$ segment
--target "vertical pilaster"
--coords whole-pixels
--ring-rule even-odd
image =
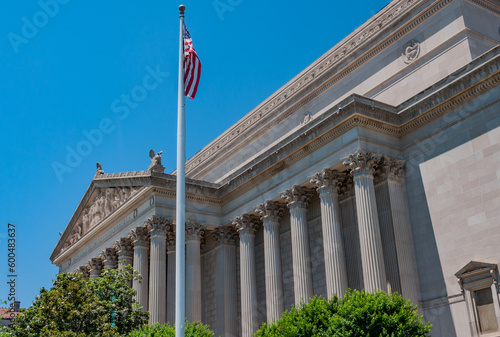
[[[175,297],[176,287],[175,283],[176,267],[176,244],[175,225],[171,225],[167,226],[167,321],[171,324],[175,324]]]
[[[258,328],[258,314],[257,299],[256,276],[255,249],[255,232],[258,225],[258,219],[247,215],[243,215],[232,220],[239,233],[240,241],[240,253],[241,303],[241,313],[242,337],[251,337]]]
[[[90,268],[89,276],[92,278],[100,277],[101,275],[102,270],[103,266],[103,260],[104,260],[103,256],[100,255],[96,257],[91,259],[89,262]]]
[[[385,157],[385,170],[387,173],[389,194],[396,248],[402,295],[406,298],[410,299],[413,304],[417,306],[420,295],[420,285],[415,252],[407,198],[404,186],[404,161]]]
[[[142,311],[148,311],[149,293],[148,295],[149,285],[149,260],[148,256],[149,250],[149,231],[145,226],[135,228],[132,233],[134,249],[133,268],[142,275],[142,280],[133,280],[133,288],[136,292],[135,299],[138,304],[142,306]]]
[[[363,273],[364,287],[366,291],[371,292],[377,290],[382,290],[386,291],[387,286],[379,222],[374,189],[373,176],[374,169],[381,158],[359,149],[356,153],[352,154],[344,161],[344,165],[350,167],[354,182],[360,240],[360,244]]]
[[[157,323],[164,324],[166,321],[166,241],[166,225],[170,223],[168,219],[159,217],[154,215],[146,222],[150,230],[150,270],[149,299],[150,323]]]
[[[200,224],[187,221],[186,226],[186,304],[185,309],[187,318],[190,322],[201,321],[202,317],[201,288],[201,248],[202,238],[204,234],[205,227]]]
[[[118,247],[114,246],[113,247],[107,248],[101,253],[104,257],[103,265],[104,269],[116,269],[118,264],[118,255],[117,248]]]
[[[338,172],[325,169],[318,173],[311,179],[311,183],[315,184],[320,197],[321,209],[321,215],[323,239],[327,293],[328,298],[332,298],[335,295],[342,297],[348,289],[345,255],[341,229],[338,186],[344,176]]]
[[[217,243],[216,250],[216,268],[215,272],[216,292],[216,302],[217,318],[215,330],[216,335],[231,337],[232,336],[237,336],[238,332],[237,307],[236,272],[236,230],[232,227],[226,226],[224,227],[218,227],[215,231],[214,238]]]
[[[267,314],[268,321],[274,321],[278,319],[284,311],[285,307],[284,302],[283,279],[282,274],[279,223],[283,210],[282,206],[275,202],[268,201],[256,207],[256,212],[259,213],[263,222],[264,240],[265,266],[266,302]]]
[[[282,193],[281,197],[287,201],[287,205],[290,210],[291,232],[292,250],[294,285],[295,304],[307,303],[313,295],[313,289],[311,259],[310,255],[309,238],[307,222],[307,206],[311,191],[298,186],[293,186],[292,188]]]

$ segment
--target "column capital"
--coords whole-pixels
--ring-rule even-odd
[[[145,225],[134,228],[131,232],[131,236],[135,247],[141,247],[148,248],[149,246],[149,238],[150,234],[148,229]]]
[[[176,229],[175,224],[172,223],[166,227],[167,239],[166,243],[167,247],[167,251],[174,252],[175,252],[176,246]]]
[[[381,155],[370,153],[372,152],[367,152],[359,148],[354,154],[351,154],[347,157],[343,159],[343,164],[351,169],[351,173],[354,177],[362,175],[370,175],[373,177],[374,170],[378,165],[382,157]]]
[[[125,237],[121,238],[116,241],[115,244],[117,248],[119,256],[128,255],[126,256],[131,256],[133,253],[133,244],[132,239],[129,235]]]
[[[213,237],[218,245],[222,245],[224,244],[231,245],[235,245],[236,241],[237,233],[234,227],[232,226],[219,226],[221,227],[217,227],[213,233]]]
[[[384,155],[383,168],[384,171],[387,175],[388,179],[393,180],[401,183],[404,177],[405,169],[405,161],[400,159],[395,158],[391,158],[387,156]]]
[[[321,171],[310,177],[310,182],[314,184],[317,192],[321,195],[326,194],[339,193],[340,191],[341,185],[344,180],[346,176],[346,172],[340,172],[336,170],[331,170],[326,168]]]
[[[145,221],[145,223],[149,229],[150,231],[151,237],[156,236],[166,236],[166,227],[167,225],[172,223],[170,219],[153,215],[152,217]]]
[[[105,267],[113,269],[116,268],[118,260],[118,250],[116,246],[112,246],[103,250],[101,253],[104,257],[104,261],[103,262]]]
[[[90,276],[93,277],[99,277],[101,274],[101,270],[102,272],[104,258],[102,255],[98,255],[98,256],[93,258],[89,261],[90,269]]]
[[[286,200],[286,206],[292,210],[301,208],[305,209],[307,206],[309,201],[313,190],[295,185],[285,191],[280,193],[281,198]]]
[[[90,275],[90,269],[89,265],[83,265],[78,268],[78,271],[82,274],[82,278],[85,279],[87,279]]]
[[[201,244],[204,244],[204,236],[206,227],[207,226],[202,224],[190,221],[186,221],[185,232],[185,236],[186,242],[188,241],[192,241],[197,240],[201,242]]]
[[[280,218],[283,216],[284,210],[283,204],[267,200],[263,203],[262,203],[255,207],[255,211],[259,214],[262,220],[268,222],[279,222]]]
[[[260,222],[258,217],[253,215],[243,214],[239,216],[232,220],[232,223],[236,228],[240,236],[244,236],[249,235],[254,236],[257,228]]]

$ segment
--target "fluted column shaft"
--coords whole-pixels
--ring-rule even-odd
[[[402,295],[406,298],[410,299],[413,304],[417,306],[420,295],[420,286],[415,252],[407,198],[404,186],[404,161],[395,159],[386,158],[387,163],[386,167],[388,176],[388,185],[394,232],[397,254],[398,266],[400,277]]]
[[[342,297],[348,289],[348,285],[344,247],[342,237],[340,217],[339,199],[337,186],[341,177],[338,172],[328,170],[324,170],[318,174],[310,181],[316,184],[320,197],[323,240],[325,265],[325,272],[327,288],[327,295],[329,299],[335,295]]]
[[[194,223],[187,223],[186,226],[186,303],[185,310],[187,319],[191,322],[200,321],[201,323],[202,315],[201,290],[201,254],[200,250],[201,246],[201,238],[204,233],[204,228],[202,225]]]
[[[355,191],[357,214],[359,230],[361,256],[363,273],[364,287],[366,291],[371,292],[377,290],[387,290],[387,285],[380,230],[373,178],[373,171],[378,159],[371,154],[360,150],[351,156],[344,164],[352,168]]]
[[[149,233],[146,227],[138,227],[133,230],[134,257],[133,260],[133,268],[142,275],[142,280],[133,280],[133,288],[136,292],[135,299],[138,304],[142,306],[142,311],[148,311],[149,296],[148,292],[149,288],[149,260],[148,256],[149,252]]]
[[[216,294],[216,315],[215,334],[221,336],[237,336],[238,332],[236,274],[236,232],[233,227],[218,227],[214,234],[214,238],[217,243],[216,252],[216,268],[215,272]]]
[[[150,264],[151,268],[150,272],[149,299],[150,323],[157,323],[164,324],[166,320],[166,238],[165,227],[168,222],[166,219],[153,216],[153,218],[147,221],[151,231],[150,248]]]
[[[279,221],[279,216],[282,212],[281,206],[277,203],[268,201],[258,206],[256,210],[261,216],[263,222],[264,232],[265,273],[266,297],[267,320],[271,322],[279,319],[285,309],[281,260]]]
[[[308,194],[306,190],[297,186],[294,186],[282,194],[282,198],[287,199],[287,204],[290,210],[291,233],[293,266],[294,286],[295,304],[307,303],[313,295],[313,285],[311,261],[310,253],[309,238],[307,222],[307,206]]]
[[[167,290],[167,322],[174,324],[175,322],[175,297],[176,287],[175,283],[176,267],[176,243],[175,230],[171,229],[173,230],[167,231]]]
[[[242,337],[251,337],[258,328],[258,315],[257,300],[256,277],[255,248],[255,232],[257,224],[257,220],[244,215],[236,218],[233,222],[239,232],[240,242],[240,260],[241,304],[241,313]]]

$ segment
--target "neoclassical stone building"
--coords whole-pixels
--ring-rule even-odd
[[[186,213],[186,312],[188,319],[204,321],[220,336],[250,336],[262,322],[277,319],[285,309],[314,295],[342,295],[348,288],[398,291],[416,304],[426,320],[434,324],[432,336],[500,336],[500,313],[498,281],[500,217],[500,3],[495,0],[395,0],[187,161]],[[174,322],[175,272],[175,174],[164,174],[160,154],[152,154],[149,170],[107,174],[100,166],[50,258],[62,271],[79,271],[90,277],[99,277],[102,268],[117,268],[117,260],[128,262],[145,277],[143,283],[133,283],[139,303],[150,311],[152,322]]]

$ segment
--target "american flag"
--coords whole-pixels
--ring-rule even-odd
[[[185,25],[184,26],[184,32],[183,36],[184,42],[184,83],[185,95],[193,100],[196,95],[201,73],[201,64],[193,45],[191,37]]]

